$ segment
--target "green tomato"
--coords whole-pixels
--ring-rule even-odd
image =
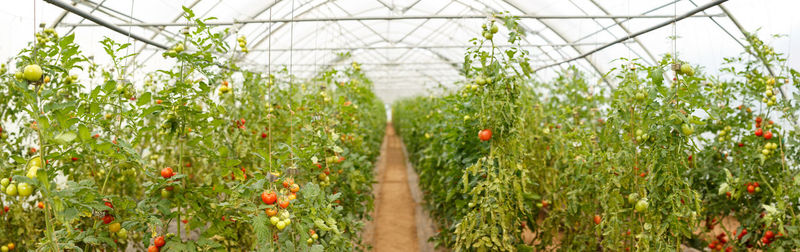
[[[23,73],[19,71],[16,71],[14,75],[15,79],[20,80],[24,79],[23,78]]]
[[[24,197],[30,196],[33,192],[33,186],[32,186],[27,183],[20,183],[17,187],[18,192],[19,196]]]
[[[24,68],[23,73],[23,78],[26,80],[31,81],[31,82],[40,80],[42,78],[43,72],[42,68],[38,65],[34,64],[33,65],[29,65]]]
[[[34,179],[36,177],[37,173],[40,168],[39,166],[33,166],[31,167],[30,167],[26,174],[26,178],[27,177],[31,179]]]
[[[681,73],[685,75],[692,76],[694,75],[694,71],[690,64],[681,64],[680,71]]]
[[[318,238],[318,234],[314,233],[311,237],[315,240],[319,239]]]
[[[681,129],[684,135],[689,135],[693,134],[694,130],[694,127],[686,123],[684,123],[683,125],[682,123]]]
[[[37,156],[28,161],[28,168],[35,167],[42,167],[42,161],[41,157]]]
[[[635,206],[635,210],[638,212],[643,212],[647,210],[649,206],[649,204],[646,199],[642,199],[638,201]]]
[[[282,221],[278,221],[276,225],[276,226],[278,229],[279,230],[284,230],[287,225],[286,223]]]
[[[287,225],[291,224],[291,219],[288,218],[284,220],[284,223]]]
[[[4,179],[0,180],[0,185],[2,185],[4,187],[8,186],[10,182],[11,181],[7,178],[2,178]]]
[[[166,189],[166,188],[162,189],[161,190],[161,197],[164,198],[169,198],[171,196],[171,192],[167,190]]]
[[[9,250],[10,249],[6,246],[2,246],[1,248],[0,246],[0,251],[4,252],[8,252]]]
[[[274,216],[270,218],[270,221],[272,225],[276,225],[280,220],[278,217]]]
[[[124,228],[121,228],[117,233],[117,235],[120,240],[123,240],[127,239],[128,235],[128,231]]]
[[[637,203],[635,202],[639,200],[639,194],[637,193],[632,193],[628,195],[628,202],[631,204]]]
[[[494,24],[493,24],[490,30],[492,34],[493,33],[497,33],[498,31],[498,26]]]
[[[489,32],[484,32],[483,34],[484,38],[488,40],[492,40],[493,36],[493,34]]]
[[[12,184],[6,188],[5,193],[10,196],[16,196],[18,192],[17,187],[16,185]]]

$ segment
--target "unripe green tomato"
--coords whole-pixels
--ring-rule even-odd
[[[0,251],[4,252],[8,252],[9,250],[10,249],[6,246],[2,246],[1,248],[0,246]]]
[[[684,123],[683,125],[682,123],[681,129],[684,135],[690,135],[694,132],[694,128],[690,125],[686,123]]]
[[[171,196],[171,192],[167,190],[166,189],[165,187],[163,190],[162,188],[160,193],[162,198],[169,198]]]
[[[318,236],[315,232],[311,237],[315,240],[319,239],[318,238]]]
[[[2,178],[4,179],[0,180],[0,185],[4,186],[4,187],[9,185],[10,181],[8,178]]]
[[[498,31],[498,26],[494,24],[493,24],[490,30],[492,34],[493,33],[497,33]]]
[[[280,220],[278,217],[274,216],[270,218],[270,221],[272,225],[276,225]]]
[[[123,240],[127,239],[128,235],[128,231],[124,228],[121,228],[117,233],[117,235],[120,240]]]
[[[637,92],[635,96],[636,100],[637,100],[641,101],[645,99],[645,94],[642,92]]]
[[[276,224],[276,226],[278,229],[279,230],[284,230],[287,225],[286,223],[282,221],[278,221]]]
[[[760,187],[755,187],[755,192],[761,192],[761,191]]]
[[[17,195],[18,192],[17,187],[15,184],[9,184],[11,185],[7,186],[5,191],[7,195],[12,196],[12,197]]]
[[[681,73],[685,75],[692,76],[694,75],[694,71],[690,64],[681,64],[680,71]]]
[[[307,241],[307,242],[309,245],[313,243],[313,239],[312,238],[308,238]]]
[[[42,161],[41,157],[37,156],[35,157],[34,157],[30,160],[29,161],[27,165],[29,169],[30,168],[35,166],[38,167],[42,167]]]
[[[17,187],[17,189],[19,196],[24,197],[30,196],[33,192],[33,186],[32,186],[27,183],[20,183]]]
[[[42,68],[38,65],[34,64],[30,65],[28,65],[24,68],[23,73],[23,78],[26,80],[33,82],[33,81],[37,81],[41,79],[43,74]]]
[[[284,220],[284,222],[287,226],[291,224],[291,220],[292,219],[288,218]]]
[[[628,195],[628,201],[631,205],[632,204],[636,203],[639,199],[639,194],[637,193],[632,193]]]
[[[493,34],[488,32],[484,32],[483,34],[484,38],[488,40],[492,40],[493,36]]]
[[[15,76],[14,74],[15,79],[20,80],[24,79],[23,78],[23,73],[20,71],[15,72]]]
[[[635,210],[638,212],[643,212],[647,210],[649,206],[649,204],[646,199],[642,199],[638,201],[635,206]]]

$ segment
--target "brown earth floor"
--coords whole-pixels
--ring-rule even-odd
[[[390,123],[386,129],[385,146],[382,155],[384,167],[379,171],[378,182],[380,187],[376,201],[376,208],[374,218],[374,233],[373,251],[381,252],[402,251],[419,251],[415,209],[417,205],[412,197],[408,181],[406,161],[402,147],[402,143]]]

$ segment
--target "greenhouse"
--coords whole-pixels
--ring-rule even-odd
[[[0,12],[0,139],[0,252],[17,251],[723,251],[799,251],[800,245],[800,44],[794,34],[800,33],[799,2],[787,0],[529,0],[178,0],[32,0],[8,2]]]

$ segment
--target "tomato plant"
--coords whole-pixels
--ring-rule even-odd
[[[246,50],[246,39],[239,36],[234,47],[222,38],[233,32],[203,25],[208,19],[198,19],[189,8],[184,8],[186,21],[198,24],[182,33],[179,41],[161,55],[174,65],[136,78],[126,63],[136,55],[124,53],[130,45],[107,39],[100,42],[111,61],[105,66],[82,54],[73,34],[59,36],[53,29],[45,29],[13,60],[16,71],[0,73],[0,102],[10,105],[0,108],[0,121],[15,123],[15,129],[0,128],[0,170],[3,210],[0,243],[16,242],[16,251],[106,250],[167,251],[221,250],[316,251],[365,249],[360,237],[360,230],[372,207],[373,169],[385,127],[384,104],[372,93],[372,84],[355,62],[349,67],[326,70],[310,79],[300,80],[284,68],[273,71],[248,71],[237,65]],[[280,222],[270,223],[273,216]]]

